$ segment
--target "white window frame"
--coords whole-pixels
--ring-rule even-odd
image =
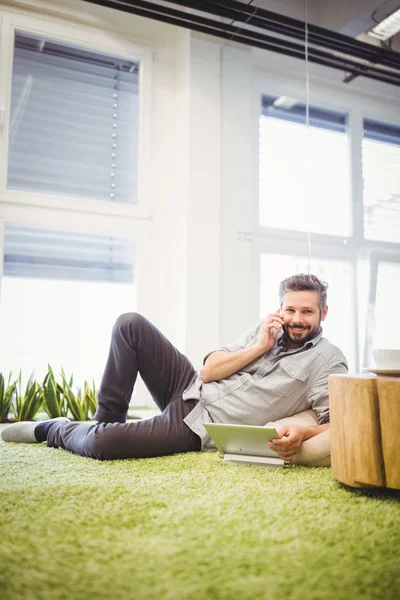
[[[152,91],[154,47],[134,43],[119,31],[98,29],[95,23],[76,23],[77,15],[69,15],[64,10],[60,17],[48,15],[39,18],[13,7],[0,7],[0,249],[0,257],[4,256],[4,231],[7,223],[58,231],[70,230],[77,233],[107,235],[135,240],[135,266],[136,310],[140,311],[151,304],[152,276],[151,231],[153,207],[150,202],[152,194],[151,130],[152,120]],[[133,61],[140,61],[139,85],[138,201],[136,205],[81,198],[11,190],[6,187],[8,164],[8,148],[15,30],[25,33],[43,36],[61,43],[77,45],[88,50],[103,52]],[[149,395],[139,381],[136,392],[136,404],[142,406],[150,403]],[[0,301],[4,261],[0,258]]]
[[[136,239],[136,257],[135,270],[138,308],[148,305],[150,294],[148,280],[150,253],[149,246],[151,219],[150,191],[151,179],[151,100],[153,47],[135,44],[119,33],[101,31],[90,25],[72,24],[61,18],[49,16],[45,19],[5,9],[0,11],[0,103],[3,119],[0,129],[0,257],[4,252],[4,226],[7,222],[21,225],[63,230],[67,228],[80,233],[102,234]],[[29,34],[45,36],[61,43],[73,44],[92,50],[117,55],[127,59],[140,61],[139,99],[138,204],[133,206],[99,200],[10,190],[6,188],[8,161],[8,146],[15,30]],[[0,299],[3,263],[0,259]]]
[[[135,218],[149,218],[150,209],[149,204],[151,177],[151,95],[153,53],[151,48],[136,44],[116,34],[108,35],[89,26],[63,23],[58,19],[49,16],[46,20],[5,11],[1,14],[0,51],[0,104],[2,115],[2,127],[0,133],[0,204],[20,204],[33,207],[55,207],[69,211],[76,211],[94,214],[113,215]],[[138,164],[138,202],[135,206],[91,199],[12,190],[7,189],[8,149],[14,45],[15,30],[23,33],[43,36],[60,43],[76,45],[94,51],[99,51],[134,61],[140,61],[139,84],[139,131]]]
[[[363,210],[362,155],[363,119],[367,118],[386,123],[400,124],[399,113],[395,97],[388,101],[387,97],[369,96],[365,93],[344,89],[345,83],[338,86],[334,84],[326,85],[313,79],[310,89],[309,101],[311,105],[348,114],[350,197],[352,213],[353,235],[347,238],[317,234],[311,234],[311,257],[336,259],[349,261],[354,268],[354,283],[351,291],[354,316],[354,355],[352,359],[353,364],[361,368],[371,366],[371,329],[364,323],[360,323],[357,308],[357,259],[368,258],[376,255],[389,261],[400,262],[400,244],[389,243],[367,240],[363,236]],[[259,225],[258,211],[259,197],[258,191],[259,171],[258,159],[254,167],[254,176],[257,183],[253,220],[255,227],[253,238],[253,260],[258,266],[255,277],[255,293],[260,297],[260,261],[262,253],[308,256],[308,234],[284,229],[280,230]],[[300,80],[293,77],[257,70],[254,87],[254,113],[253,120],[255,136],[254,143],[255,157],[259,157],[259,121],[261,114],[262,95],[286,96],[295,98],[304,103],[307,99],[305,80]],[[363,358],[360,366],[359,329],[366,326],[366,345],[362,352]],[[376,290],[370,288],[368,297],[375,297]],[[370,286],[374,283],[371,275]]]

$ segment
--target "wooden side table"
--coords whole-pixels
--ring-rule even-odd
[[[400,377],[382,377],[369,375],[329,375],[330,416],[331,426],[331,460],[333,476],[339,481],[350,486],[357,487],[373,486],[400,489]]]

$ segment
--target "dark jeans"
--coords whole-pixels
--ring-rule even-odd
[[[98,407],[94,418],[99,422],[94,424],[57,422],[50,428],[47,438],[47,445],[51,447],[60,447],[81,455],[104,460],[151,457],[191,451],[198,451],[202,448],[200,438],[182,421],[196,405],[197,400],[182,401],[182,393],[196,374],[189,360],[178,351],[157,328],[141,315],[136,313],[125,313],[118,318],[113,328],[110,349],[98,396]],[[139,372],[155,402],[162,412],[153,418],[136,422],[126,422],[129,402]]]

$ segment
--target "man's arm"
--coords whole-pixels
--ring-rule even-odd
[[[335,373],[347,373],[347,363],[343,354],[339,351],[331,360],[316,380],[313,385],[308,395],[308,399],[311,407],[317,415],[319,422],[324,421],[324,423],[314,426],[302,426],[290,425],[280,427],[278,433],[279,437],[269,443],[269,447],[278,453],[281,458],[285,460],[290,461],[299,450],[302,442],[321,433],[330,428],[329,419],[329,402],[328,379],[329,375]]]
[[[265,353],[265,349],[255,343],[254,345],[234,352],[222,351],[213,352],[207,359],[200,371],[200,376],[203,382],[206,383],[213,381],[217,381],[228,378],[229,376],[238,371],[260,356]]]
[[[290,461],[298,451],[303,441],[315,436],[330,428],[330,423],[313,426],[304,426],[290,425],[279,428],[278,437],[269,443],[269,447],[277,453],[279,457],[286,461]]]
[[[346,374],[348,371],[347,361],[339,349],[331,358],[323,370],[318,376],[311,387],[308,394],[308,401],[310,406],[317,415],[319,424],[324,424],[329,423],[330,418],[329,411],[329,392],[328,379],[330,374]]]
[[[200,377],[204,383],[221,380],[226,378],[239,371],[254,360],[262,355],[273,347],[275,343],[275,336],[273,330],[280,331],[283,321],[280,312],[271,313],[262,325],[254,343],[235,351],[216,351],[209,355],[200,371]]]

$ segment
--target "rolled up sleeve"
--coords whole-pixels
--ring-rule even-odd
[[[250,346],[255,343],[262,324],[265,320],[261,320],[254,324],[247,330],[238,338],[234,341],[228,344],[210,352],[205,356],[203,360],[203,365],[209,356],[213,353],[217,351],[221,351],[234,352]]]
[[[330,422],[329,400],[328,381],[329,374],[345,374],[348,372],[348,368],[346,360],[343,354],[340,353],[329,360],[327,364],[317,377],[310,390],[308,397],[308,399],[310,406],[315,412],[318,418],[318,424],[325,424]]]

